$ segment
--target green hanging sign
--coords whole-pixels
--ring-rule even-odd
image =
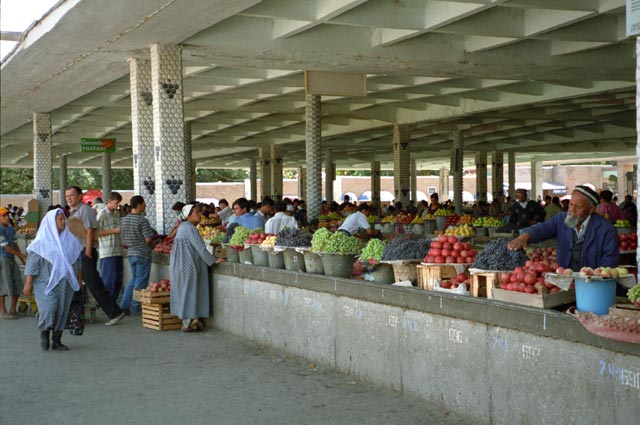
[[[103,139],[95,138],[81,138],[81,152],[116,152],[116,139],[114,138]]]

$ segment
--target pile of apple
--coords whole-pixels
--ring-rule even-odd
[[[557,253],[556,248],[550,247],[545,248],[537,248],[532,250],[528,252],[528,257],[533,261],[539,261],[546,262],[550,265],[555,262],[557,257]]]
[[[558,267],[557,263],[553,265],[547,262],[528,260],[524,266],[516,267],[513,272],[503,272],[500,276],[500,289],[521,292],[531,294],[544,294],[558,292],[560,288],[550,283],[545,281],[545,274],[550,271],[554,270],[553,266]]]
[[[158,282],[150,282],[147,288],[147,291],[152,292],[166,292],[170,291],[171,287],[171,282],[167,279],[163,279]]]
[[[245,241],[246,244],[262,244],[266,238],[268,236],[264,233],[255,232],[251,232]]]
[[[618,268],[610,267],[598,267],[594,269],[590,267],[582,267],[579,272],[580,277],[591,277],[612,278],[623,277],[628,275],[629,273],[627,269],[623,267],[616,267]]]
[[[439,235],[437,239],[431,242],[429,251],[422,261],[426,263],[449,264],[472,264],[477,253],[471,246],[471,244],[464,242],[459,242],[457,238],[454,236]]]
[[[618,239],[619,249],[620,251],[635,250],[637,249],[637,233],[631,233],[627,234],[617,234]]]
[[[449,280],[443,280],[440,284],[440,288],[451,289],[456,289],[462,284],[466,284],[468,289],[470,287],[469,276],[465,273],[461,273]]]
[[[460,218],[457,214],[453,213],[452,215],[448,216],[446,220],[445,219],[444,227],[445,229],[449,227],[449,226],[453,226],[458,225]]]
[[[173,238],[164,238],[162,242],[158,243],[154,248],[153,251],[157,253],[159,253],[170,254],[171,252],[173,242]]]

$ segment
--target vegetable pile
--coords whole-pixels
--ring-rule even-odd
[[[509,241],[503,237],[490,242],[485,246],[484,250],[477,254],[471,267],[483,270],[514,270],[518,267],[523,266],[527,262],[528,258],[525,252],[521,250],[514,251],[508,249],[507,245]]]
[[[360,261],[365,262],[379,262],[382,256],[385,247],[385,243],[378,239],[371,239],[363,250],[360,257]]]
[[[627,296],[629,300],[635,304],[640,303],[640,285],[635,285],[635,286],[628,290],[627,292]]]
[[[425,239],[419,240],[414,240],[395,238],[388,242],[385,246],[383,253],[381,257],[381,261],[409,260],[416,259],[423,259],[427,253],[430,247],[430,241]]]
[[[352,236],[348,236],[343,232],[334,232],[331,236],[324,247],[323,252],[335,254],[359,254],[362,249],[362,245],[359,239]]]
[[[311,250],[314,252],[323,252],[325,249],[325,247],[329,240],[332,234],[328,229],[324,228],[319,228],[314,234],[311,241]]]

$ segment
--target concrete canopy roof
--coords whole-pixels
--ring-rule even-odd
[[[2,167],[32,167],[32,111],[52,113],[54,158],[67,154],[69,167],[101,167],[101,154],[80,153],[79,140],[83,137],[116,137],[119,149],[112,156],[113,167],[132,167],[130,98],[128,57],[148,58],[150,43],[183,45],[185,119],[191,123],[194,161],[198,167],[247,167],[249,157],[257,157],[257,148],[286,143],[285,167],[304,164],[304,69],[367,73],[367,97],[322,96],[323,148],[332,148],[339,166],[368,167],[369,160],[379,160],[388,168],[392,162],[392,123],[409,124],[412,130],[411,152],[420,169],[435,169],[449,164],[452,130],[461,129],[465,133],[466,165],[472,164],[474,151],[515,151],[519,162],[537,158],[616,157],[635,154],[635,40],[625,37],[625,0],[394,0],[149,0],[142,2],[111,0],[108,7],[91,0],[63,0],[24,35],[21,43],[1,65],[0,142]]]

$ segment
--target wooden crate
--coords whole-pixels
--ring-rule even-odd
[[[544,295],[536,294],[531,294],[505,290],[494,287],[491,291],[491,299],[529,306],[543,308],[550,308],[565,304],[575,303],[575,290],[571,289],[567,291],[561,291]]]
[[[182,328],[182,320],[177,317],[170,314],[169,304],[142,304],[142,321],[143,327],[151,329],[163,331],[168,330],[177,330]]]
[[[481,272],[479,273],[473,273],[471,276],[471,296],[476,297],[491,298],[492,289],[498,286],[500,272]]]
[[[153,292],[146,290],[142,290],[144,291],[140,291],[140,302],[143,304],[164,304],[170,302],[170,291]]]
[[[640,320],[640,307],[636,306],[632,304],[626,304],[616,303],[614,306],[610,307],[609,314],[613,316],[617,316],[626,317],[638,320]]]
[[[420,264],[418,267],[418,286],[419,288],[431,291],[433,290],[433,282],[436,280],[441,280],[450,279],[454,277],[458,274],[454,266],[446,264]]]

